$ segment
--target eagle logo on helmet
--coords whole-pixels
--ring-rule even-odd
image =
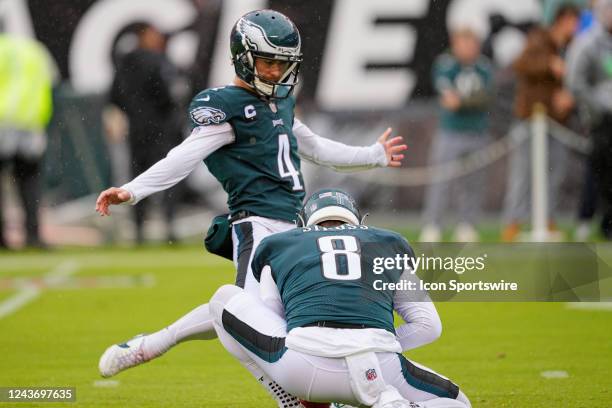
[[[219,124],[226,118],[226,114],[222,111],[218,109],[210,107],[198,107],[190,112],[192,119],[197,123],[201,125]]]
[[[274,44],[263,27],[242,17],[237,24],[239,32],[242,36],[243,45],[252,51],[259,51],[280,54],[285,54],[292,56],[299,54],[301,46],[301,38],[297,36],[297,44],[294,46],[282,46]],[[289,60],[299,61],[300,59],[297,55],[293,58],[289,58]],[[258,44],[256,39],[260,39],[264,41],[264,43]]]

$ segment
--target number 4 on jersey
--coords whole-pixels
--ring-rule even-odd
[[[303,190],[299,177],[299,171],[297,171],[290,158],[290,146],[289,139],[287,134],[280,134],[278,139],[279,143],[278,156],[278,162],[279,174],[281,178],[291,177],[293,182],[293,190],[296,191]]]

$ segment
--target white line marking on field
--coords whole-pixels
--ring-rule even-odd
[[[8,298],[0,304],[0,319],[9,315],[13,313],[19,309],[35,299],[39,296],[41,291],[33,286],[24,288],[14,295]]]
[[[544,371],[539,374],[544,378],[549,379],[557,379],[568,378],[569,376],[568,372],[561,370],[552,370],[550,371]]]
[[[10,315],[40,296],[41,290],[35,286],[30,285],[26,285],[17,293],[0,303],[0,319]],[[57,284],[59,284],[69,276],[77,272],[79,268],[78,263],[74,260],[69,260],[63,262],[48,272],[44,278],[49,280]]]
[[[566,304],[566,308],[576,310],[585,310],[606,311],[612,311],[612,302],[573,302]]]
[[[46,274],[46,278],[61,278],[69,276],[75,273],[79,268],[79,263],[75,260],[71,259],[61,263]]]
[[[53,277],[15,278],[0,278],[0,290],[16,290],[26,288],[34,288],[40,290],[44,290],[59,289],[63,290],[72,289],[94,289],[117,288],[152,287],[156,283],[154,275],[149,274],[145,275],[124,275],[102,276],[83,276],[77,277],[67,276],[60,279]]]
[[[102,388],[111,388],[119,386],[120,382],[116,380],[97,380],[93,382],[93,386],[95,387]]]

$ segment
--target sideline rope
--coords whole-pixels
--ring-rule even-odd
[[[504,156],[526,140],[527,135],[522,135],[518,137],[513,137],[508,135],[479,150],[474,152],[461,159],[454,160],[439,164],[429,166],[405,168],[386,173],[383,177],[377,171],[372,171],[368,172],[368,181],[374,183],[385,185],[398,186],[418,186],[455,179],[479,170],[495,162]],[[355,173],[346,173],[351,177],[358,177],[363,180],[364,173],[359,174]]]
[[[404,168],[389,172],[382,176],[376,171],[367,172],[366,181],[380,185],[410,187],[419,186],[456,179],[477,171],[492,164],[509,153],[525,141],[531,135],[524,133],[513,135],[509,134],[479,150],[471,153],[462,159],[458,159],[439,164],[417,167]],[[583,154],[588,154],[591,149],[591,141],[579,135],[555,121],[549,118],[550,135],[566,146]],[[349,177],[356,177],[364,181],[365,173],[345,173]]]
[[[590,139],[581,136],[564,126],[549,117],[549,125],[550,133],[553,137],[566,146],[582,154],[589,154],[592,149],[592,143]]]

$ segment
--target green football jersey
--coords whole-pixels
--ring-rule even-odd
[[[398,255],[414,257],[413,251],[404,238],[396,233],[363,225],[355,226],[346,224],[338,227],[328,228],[315,226],[295,229],[266,237],[258,246],[252,262],[252,269],[256,279],[260,280],[262,269],[269,265],[283,302],[289,330],[319,321],[327,321],[378,328],[394,332],[393,315],[393,292],[381,283],[394,283],[399,281],[404,268],[385,269],[381,274],[374,273],[374,258],[394,258]]]
[[[207,89],[194,97],[189,108],[190,119],[193,127],[229,123],[235,134],[235,141],[220,148],[204,160],[209,170],[221,184],[228,195],[228,206],[232,214],[245,210],[255,215],[270,218],[291,221],[295,220],[301,207],[304,196],[304,184],[300,169],[297,141],[292,131],[294,120],[294,112],[295,102],[293,98],[280,99],[271,104],[245,89],[235,86]]]
[[[467,65],[462,64],[449,52],[438,57],[434,64],[432,73],[434,85],[439,91],[449,86],[458,93],[462,101],[462,106],[456,111],[441,108],[440,123],[442,128],[455,132],[484,132],[489,124],[489,116],[490,106],[487,102],[487,97],[492,91],[492,66],[486,57],[480,56],[473,64]]]

